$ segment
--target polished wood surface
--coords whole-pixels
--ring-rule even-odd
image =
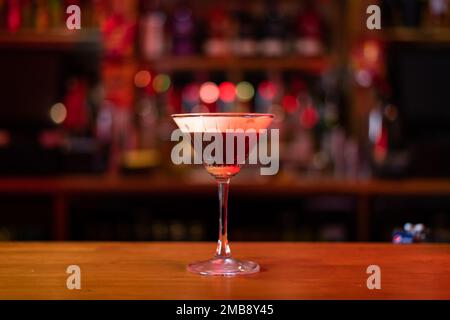
[[[188,273],[184,266],[191,261],[210,257],[214,249],[214,243],[2,243],[0,247],[0,299],[450,299],[450,245],[419,245],[359,244],[293,243],[233,243],[232,248],[235,257],[253,259],[261,265],[262,271],[255,275],[235,278],[207,277]],[[70,265],[78,265],[81,269],[81,290],[67,290],[66,285],[66,268]],[[369,290],[366,285],[367,277],[366,270],[369,265],[378,265],[381,269],[381,290]]]

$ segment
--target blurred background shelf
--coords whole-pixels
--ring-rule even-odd
[[[100,45],[101,39],[101,33],[96,29],[87,29],[79,31],[70,31],[66,29],[58,29],[42,32],[31,29],[29,30],[23,30],[12,33],[10,32],[0,30],[0,47],[14,48],[19,47],[40,47],[55,48],[72,46],[84,44],[87,45]]]
[[[156,70],[176,72],[177,71],[186,71],[209,70],[213,71],[240,70],[294,70],[321,74],[333,66],[334,58],[326,56],[320,57],[307,57],[297,56],[277,58],[260,57],[250,58],[222,57],[190,56],[182,57],[172,56],[148,61],[149,65]]]
[[[147,176],[129,177],[83,176],[77,175],[73,176],[64,176],[51,178],[45,177],[0,178],[0,195],[10,194],[49,195],[108,195],[112,196],[116,194],[147,194],[151,195],[164,194],[177,194],[182,193],[208,195],[216,193],[214,181],[208,182],[196,182],[188,179],[185,181],[168,177],[155,177]],[[307,178],[297,180],[269,179],[263,182],[233,181],[232,188],[233,192],[240,194],[270,195],[281,197],[300,197],[305,195],[320,194],[366,196],[438,195],[450,196],[450,179],[429,179],[431,178],[393,180],[379,179],[357,180],[353,179]]]
[[[426,28],[420,29],[409,27],[396,27],[392,28],[388,28],[384,29],[382,37],[385,41],[397,43],[437,43],[450,44],[450,28]]]
[[[122,218],[137,210],[135,206],[146,206],[147,202],[151,203],[153,212],[160,212],[169,222],[174,219],[198,219],[198,213],[215,206],[213,199],[216,192],[215,184],[211,182],[182,182],[167,178],[155,177],[68,176],[51,178],[0,178],[0,198],[12,200],[17,199],[25,203],[30,199],[47,199],[47,214],[51,214],[51,238],[57,240],[73,239],[72,225],[86,214],[92,211],[88,204],[94,204],[94,213],[106,212],[99,216],[103,224],[117,220],[117,213]],[[413,201],[419,198],[427,199],[450,198],[450,179],[365,180],[317,179],[305,179],[295,181],[270,181],[259,183],[237,182],[232,184],[230,197],[242,199],[243,205],[231,210],[239,213],[243,221],[245,216],[255,219],[255,213],[260,211],[264,217],[275,207],[284,206],[287,211],[286,219],[296,221],[300,216],[313,217],[322,211],[349,211],[344,216],[355,224],[354,239],[360,241],[373,240],[373,227],[378,223],[375,214],[376,200],[389,198],[395,201]],[[266,210],[258,207],[261,197],[265,199]],[[187,228],[188,222],[177,222],[180,228]],[[275,237],[280,235],[280,230],[270,229]],[[335,213],[329,218],[330,223],[340,215]],[[86,205],[82,211],[75,208]],[[203,209],[194,214],[191,210]],[[187,211],[191,213],[183,218]],[[288,207],[293,205],[294,211]],[[397,219],[402,215],[397,213]]]

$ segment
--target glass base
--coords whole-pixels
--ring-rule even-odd
[[[241,260],[237,260],[233,258],[229,257],[215,257],[210,260],[192,263],[187,266],[187,270],[193,273],[204,275],[221,276],[228,276],[247,275],[256,273],[260,271],[260,266],[256,263],[251,261]]]

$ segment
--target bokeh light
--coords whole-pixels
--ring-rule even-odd
[[[362,70],[358,70],[355,75],[356,82],[361,86],[365,88],[369,88],[372,84],[373,81],[372,76],[372,75],[368,70],[364,69],[360,69]]]
[[[0,147],[2,147],[6,146],[10,143],[11,139],[9,132],[5,130],[0,130]]]
[[[311,129],[315,127],[319,120],[319,116],[318,111],[311,105],[304,108],[303,108],[300,114],[300,125],[306,129]]]
[[[282,106],[286,112],[291,113],[296,112],[299,106],[299,102],[296,97],[291,95],[286,95],[288,96],[284,96],[282,100]]]
[[[148,86],[150,84],[151,80],[151,76],[150,72],[145,70],[142,70],[137,72],[134,78],[134,82],[136,87],[140,88],[144,88]]]
[[[217,101],[219,97],[219,89],[215,83],[211,82],[205,82],[205,83],[201,85],[199,95],[200,93],[200,98],[203,102],[208,103],[213,103]]]
[[[153,83],[153,89],[158,93],[163,93],[170,89],[171,84],[171,80],[169,76],[166,74],[159,74],[154,78]]]
[[[57,124],[60,124],[64,122],[67,116],[67,110],[63,103],[57,103],[51,107],[50,112],[50,116],[53,122]]]
[[[199,89],[200,91],[199,85],[195,83],[192,83],[187,85],[183,88],[182,95],[183,100],[184,100],[190,103],[194,103],[198,102],[199,98]]]
[[[268,100],[270,101],[274,99],[277,93],[277,89],[275,84],[271,81],[264,81],[262,82],[261,82],[258,88],[258,91],[260,95],[263,99]]]
[[[363,45],[363,55],[367,62],[371,64],[377,63],[379,61],[381,54],[381,50],[380,45],[377,41],[373,40],[367,40]]]
[[[236,87],[236,94],[239,100],[243,102],[245,102],[249,101],[254,97],[255,91],[253,85],[248,82],[244,81],[239,83]]]
[[[222,101],[228,103],[230,103],[234,101],[236,97],[236,88],[234,84],[230,82],[224,82],[219,85],[219,96]]]

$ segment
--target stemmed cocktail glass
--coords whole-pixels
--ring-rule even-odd
[[[240,170],[241,163],[237,160],[236,156],[241,156],[241,159],[247,157],[253,146],[246,140],[244,149],[245,155],[236,154],[233,161],[224,161],[220,164],[207,162],[203,160],[203,164],[208,172],[217,180],[220,206],[219,225],[219,238],[215,255],[209,260],[189,264],[187,268],[190,272],[206,275],[232,276],[237,275],[252,274],[258,272],[260,268],[258,264],[254,262],[245,260],[238,260],[232,257],[228,240],[227,225],[228,211],[227,209],[228,193],[230,178],[237,174]],[[193,138],[195,134],[213,133],[220,134],[224,137],[224,159],[227,152],[225,148],[227,134],[230,130],[255,131],[257,135],[259,131],[268,128],[272,121],[273,115],[269,114],[247,113],[202,113],[198,114],[176,114],[172,116],[177,125],[183,133],[189,134]],[[237,154],[238,152],[233,140],[233,147]]]

